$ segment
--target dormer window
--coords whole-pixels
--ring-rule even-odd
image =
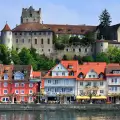
[[[74,67],[72,65],[68,65],[68,68],[72,69]]]
[[[4,74],[4,80],[8,80],[8,74]]]
[[[65,72],[62,72],[62,76],[65,76]]]
[[[20,72],[16,72],[14,75],[14,80],[24,80],[24,74]]]
[[[72,70],[69,74],[70,76],[74,76],[74,72]]]

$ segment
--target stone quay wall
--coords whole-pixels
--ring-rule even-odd
[[[120,110],[120,105],[118,104],[78,104],[80,105],[76,104],[0,104],[0,111],[10,111],[8,110],[13,111],[36,111],[43,110],[41,111],[46,110],[44,111],[51,110],[51,111],[54,110],[52,111],[57,110],[72,110],[87,111],[95,110],[100,111],[105,111],[103,110],[107,111]]]

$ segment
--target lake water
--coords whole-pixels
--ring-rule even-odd
[[[81,112],[65,111],[61,111],[63,112],[59,111],[53,112],[54,111],[44,112],[46,111],[40,112],[20,112],[22,111],[16,112],[10,112],[4,111],[6,112],[0,112],[0,120],[120,120],[120,113],[118,112],[113,112],[115,111],[111,112]]]

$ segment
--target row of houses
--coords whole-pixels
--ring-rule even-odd
[[[40,96],[38,100],[44,99],[44,101],[59,101],[65,103],[75,101],[75,100],[80,101],[84,100],[86,101],[90,99],[94,100],[95,101],[101,100],[106,100],[110,102],[117,103],[120,101],[120,64],[107,64],[104,62],[90,62],[84,63],[81,65],[78,64],[78,61],[62,61],[50,70],[43,76],[41,76],[41,72],[39,71],[33,71],[32,66],[30,65],[4,65],[0,64],[0,101],[5,102],[11,101],[12,102],[20,102],[22,101],[33,102],[37,95]]]
[[[78,61],[61,61],[60,63],[55,66],[55,67],[48,71],[48,73],[43,77],[44,81],[44,92],[47,97],[45,98],[48,100],[54,100],[58,99],[58,96],[62,96],[61,101],[65,102],[63,103],[74,101],[75,99],[79,101],[84,100],[89,100],[90,98],[94,100],[106,100],[109,102],[117,103],[119,102],[120,90],[120,65],[118,64],[107,64],[104,62],[92,62],[84,63],[81,65],[78,64]]]

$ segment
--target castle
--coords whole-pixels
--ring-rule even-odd
[[[31,6],[28,8],[23,8],[22,11],[21,20],[21,24],[17,26],[13,29],[10,29],[9,25],[6,22],[6,25],[4,27],[1,32],[1,44],[7,45],[6,46],[10,49],[16,49],[14,50],[20,51],[23,47],[30,48],[32,47],[36,49],[37,53],[41,54],[45,54],[46,56],[50,56],[59,57],[64,55],[65,54],[79,55],[83,56],[92,55],[96,54],[100,52],[105,52],[108,48],[109,45],[120,47],[120,25],[118,24],[110,27],[111,31],[110,35],[112,36],[111,41],[109,40],[96,40],[96,42],[94,45],[87,47],[77,46],[71,45],[73,46],[66,46],[63,51],[57,50],[55,49],[53,41],[54,34],[58,35],[57,36],[61,34],[67,34],[70,36],[74,36],[83,37],[85,33],[91,31],[91,32],[95,32],[96,36],[99,31],[97,28],[97,26],[77,25],[68,25],[48,24],[44,24],[41,18],[41,9],[37,10],[36,10]]]

